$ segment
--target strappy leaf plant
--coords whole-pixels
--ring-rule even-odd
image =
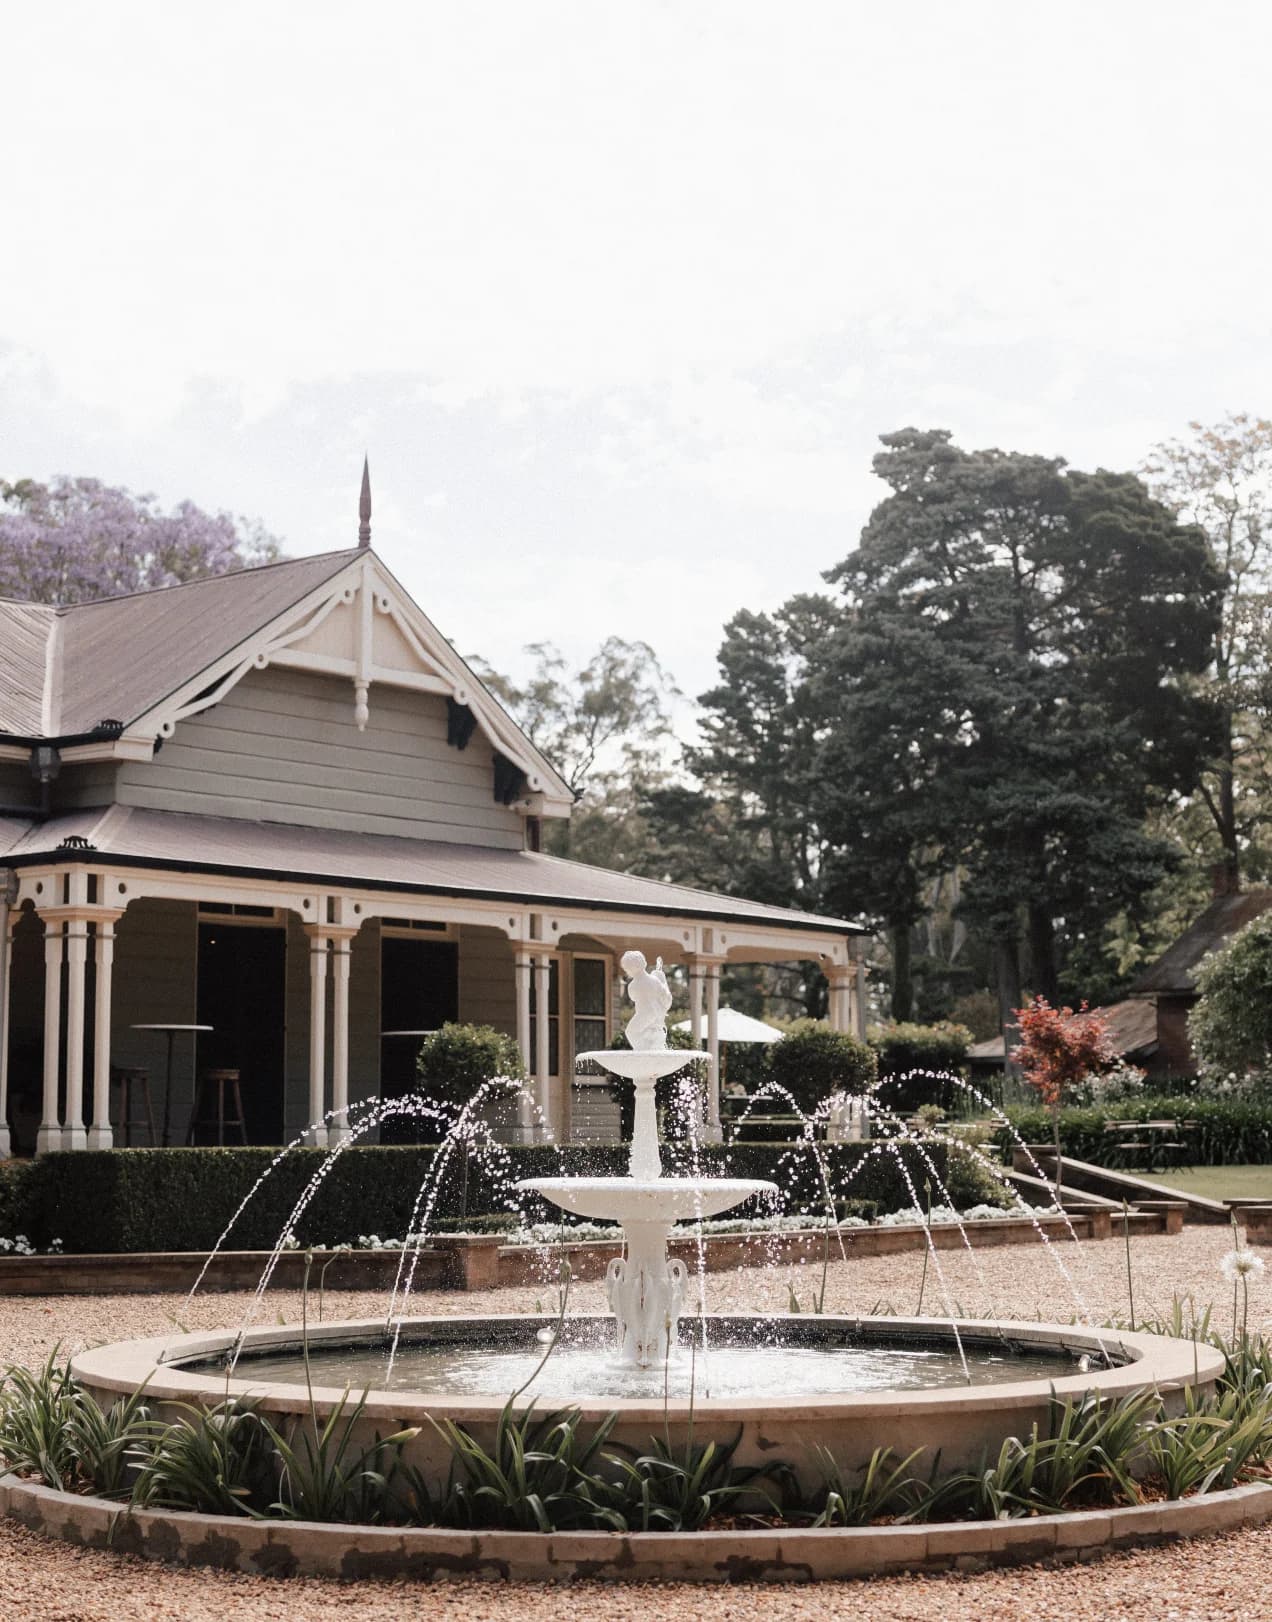
[[[267,1513],[275,1490],[276,1468],[268,1434],[253,1404],[229,1398],[208,1410],[184,1404],[179,1419],[162,1427],[148,1448],[143,1449],[132,1498],[138,1507],[192,1510],[215,1514],[261,1516]]]

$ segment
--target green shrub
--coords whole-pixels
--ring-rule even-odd
[[[270,1149],[197,1147],[53,1153],[32,1162],[25,1180],[21,1227],[38,1245],[60,1236],[66,1252],[209,1251],[277,1152]],[[408,1231],[419,1187],[432,1168],[435,1147],[402,1145],[344,1149],[294,1229],[299,1245],[355,1243],[361,1234],[401,1237]],[[472,1156],[468,1168],[466,1228],[482,1215],[499,1216],[519,1201],[511,1186],[520,1178],[562,1175],[621,1175],[628,1169],[628,1147],[527,1145],[502,1148],[495,1157]],[[664,1146],[665,1169],[759,1178],[777,1183],[792,1210],[820,1210],[822,1195],[817,1162],[806,1144],[701,1145],[695,1157],[687,1142]],[[297,1148],[287,1155],[262,1184],[225,1241],[229,1250],[269,1249],[276,1243],[299,1196],[330,1156],[327,1149]],[[869,1142],[823,1145],[834,1188],[845,1197],[875,1202],[882,1213],[912,1204],[896,1154],[872,1153]],[[435,1223],[461,1215],[461,1155],[454,1154],[432,1210]],[[899,1158],[919,1185],[926,1171],[914,1145],[898,1145]],[[527,1211],[532,1221],[563,1220],[559,1210],[531,1200]],[[928,1150],[940,1168],[945,1165],[944,1150],[934,1145]]]
[[[1189,1039],[1207,1077],[1232,1076],[1240,1081],[1253,1074],[1265,1079],[1272,1073],[1272,913],[1266,913],[1244,927],[1224,945],[1203,960],[1195,976],[1200,997],[1188,1018]]]
[[[418,1070],[424,1092],[432,1099],[460,1106],[467,1102],[483,1083],[499,1076],[523,1081],[526,1071],[517,1040],[490,1026],[449,1022],[422,1043],[418,1060]]]
[[[948,1111],[959,1105],[958,1091],[944,1073],[959,1075],[973,1037],[969,1029],[946,1020],[930,1025],[903,1022],[870,1027],[866,1037],[878,1056],[878,1073],[882,1084],[878,1094],[880,1105],[905,1115],[928,1103]]]
[[[874,1083],[877,1073],[877,1056],[868,1045],[850,1034],[836,1031],[822,1021],[802,1020],[794,1023],[783,1038],[769,1048],[768,1074],[770,1079],[787,1090],[804,1113],[811,1113],[833,1093],[841,1091],[857,1094],[865,1093]]]

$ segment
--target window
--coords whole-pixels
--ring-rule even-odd
[[[568,1069],[576,1053],[604,1048],[608,1043],[610,1026],[608,1004],[611,960],[603,957],[576,956],[550,959],[548,1008],[549,1028],[549,1075],[561,1075],[561,1020],[566,1019],[566,1035],[571,1044],[566,1060]],[[533,1072],[537,1051],[538,1016],[536,975],[532,969],[530,986],[531,1036],[530,1067]],[[563,962],[566,967],[567,1002],[562,1006],[561,972]]]
[[[609,962],[604,958],[575,957],[573,968],[573,1029],[575,1054],[604,1048],[608,1041]]]

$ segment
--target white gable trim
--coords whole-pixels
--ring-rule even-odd
[[[181,722],[219,703],[249,672],[276,666],[349,679],[355,724],[366,726],[376,684],[446,696],[471,710],[487,741],[524,773],[527,791],[521,808],[550,816],[568,816],[573,800],[568,786],[373,553],[367,551],[252,636],[195,676],[132,723],[113,749],[134,756],[138,746],[171,737]],[[378,664],[374,656],[376,615],[393,624],[411,659],[406,667]],[[324,651],[305,646],[341,610],[339,627]]]

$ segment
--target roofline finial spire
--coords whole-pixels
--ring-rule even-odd
[[[364,455],[364,463],[359,502],[359,515],[358,544],[359,549],[370,548],[371,532],[370,522],[372,507],[368,456]]]

